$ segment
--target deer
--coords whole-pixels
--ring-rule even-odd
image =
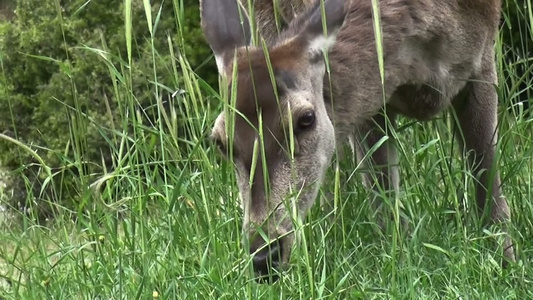
[[[501,0],[380,0],[374,9],[371,0],[291,0],[285,1],[255,0],[251,8],[247,0],[201,0],[201,25],[204,36],[214,54],[221,84],[220,89],[233,97],[231,108],[216,117],[210,136],[222,155],[233,161],[243,214],[243,234],[249,248],[254,272],[259,276],[271,276],[287,266],[295,241],[293,215],[303,221],[315,201],[333,157],[341,143],[352,141],[356,158],[360,159],[368,155],[372,171],[363,174],[363,183],[371,189],[382,189],[397,193],[399,189],[398,155],[391,137],[370,152],[371,148],[388,135],[387,128],[394,127],[398,115],[424,122],[449,109],[456,114],[456,136],[473,175],[477,176],[475,197],[477,210],[487,219],[483,223],[501,224],[506,235],[501,245],[503,252],[502,264],[515,261],[513,245],[507,229],[511,219],[510,209],[504,196],[496,164],[497,124],[497,83],[494,44],[500,18]],[[376,46],[382,45],[381,58]],[[257,31],[260,38],[253,38]]]

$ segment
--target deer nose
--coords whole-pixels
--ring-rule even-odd
[[[254,271],[259,277],[256,279],[260,282],[275,282],[278,278],[276,272],[281,263],[282,257],[282,250],[281,239],[277,239],[268,243],[260,236],[257,236],[252,242],[250,246],[250,252],[253,256],[252,260]]]

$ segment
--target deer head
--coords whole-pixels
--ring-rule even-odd
[[[288,29],[280,35],[279,39],[266,47],[251,45],[251,30],[246,11],[239,4],[239,0],[202,0],[201,5],[202,27],[206,38],[215,55],[219,73],[229,85],[221,87],[235,93],[234,121],[227,120],[227,114],[221,113],[216,120],[211,136],[223,153],[231,158],[235,165],[237,182],[244,212],[244,233],[249,241],[255,271],[260,274],[269,273],[272,267],[277,268],[288,260],[294,239],[292,215],[303,219],[314,202],[324,175],[335,149],[335,132],[324,103],[323,90],[325,70],[324,51],[335,42],[335,34],[344,22],[346,11],[344,0],[326,0],[322,5],[318,4],[291,23]],[[228,132],[233,132],[233,139],[228,139]]]

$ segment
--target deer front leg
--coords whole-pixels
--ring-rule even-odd
[[[363,180],[366,187],[370,189],[373,193],[371,201],[372,208],[376,210],[378,224],[383,231],[386,227],[386,224],[390,222],[390,218],[385,218],[391,214],[386,202],[391,203],[399,189],[399,181],[398,158],[392,135],[390,133],[394,126],[395,120],[395,116],[390,113],[387,114],[389,122],[391,123],[387,124],[387,119],[383,113],[377,115],[371,120],[367,121],[356,129],[355,140],[355,148],[358,161],[362,162],[363,176]],[[388,139],[376,149],[372,148],[388,134]]]
[[[483,217],[488,212],[490,221],[494,223],[505,223],[510,221],[511,215],[506,199],[501,195],[500,177],[496,167],[495,148],[497,141],[497,94],[491,80],[492,76],[484,76],[485,82],[477,80],[468,84],[461,96],[454,100],[454,108],[458,119],[459,127],[456,135],[463,146],[464,155],[468,157],[473,174],[478,178],[476,182],[476,196],[478,209]],[[503,244],[505,257],[511,261],[515,260],[513,247],[510,237],[506,236]],[[486,69],[489,75],[495,74]]]

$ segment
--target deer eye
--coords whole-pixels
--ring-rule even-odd
[[[308,129],[314,125],[316,117],[315,116],[315,112],[313,111],[306,111],[308,112],[304,112],[298,119],[298,121],[297,125],[299,130],[304,130]]]

